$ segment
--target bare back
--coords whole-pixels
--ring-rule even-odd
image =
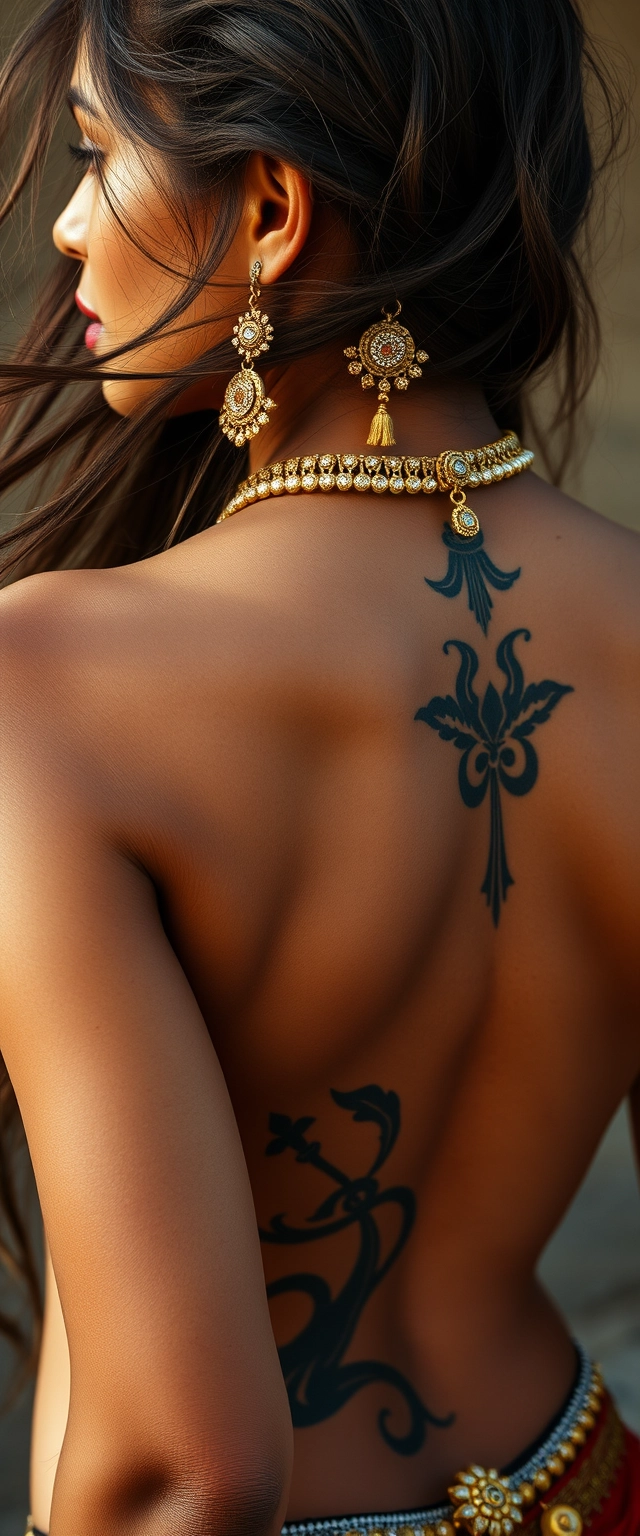
[[[637,542],[529,476],[520,484],[482,492],[486,549],[500,572],[519,572],[507,590],[496,590],[486,637],[461,590],[453,599],[438,589],[449,560],[432,503],[334,496],[271,500],[139,567],[38,579],[4,600],[40,662],[35,688],[63,783],[73,780],[69,828],[106,842],[154,882],[160,919],[204,1018],[224,1074],[249,1170],[271,1310],[296,1433],[290,1518],[417,1505],[441,1494],[452,1471],[469,1459],[503,1466],[545,1426],[571,1384],[575,1358],[565,1327],[533,1276],[539,1255],[579,1183],[607,1121],[640,1073],[633,970],[638,818],[632,691],[638,674]]]

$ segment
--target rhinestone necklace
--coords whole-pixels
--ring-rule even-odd
[[[465,485],[475,487],[499,482],[528,468],[534,457],[532,451],[522,447],[515,432],[510,432],[492,444],[470,450],[447,450],[436,456],[418,457],[400,455],[344,454],[307,455],[271,464],[255,472],[240,484],[235,494],[216,520],[220,523],[252,503],[283,494],[326,492],[371,491],[380,494],[448,492],[452,506],[450,520],[453,531],[462,539],[472,538],[480,532],[479,518],[466,501]]]

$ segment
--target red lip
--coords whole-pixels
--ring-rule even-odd
[[[79,291],[76,291],[75,297],[75,301],[81,313],[91,320],[96,321],[100,321],[99,315],[89,307],[81,297]]]

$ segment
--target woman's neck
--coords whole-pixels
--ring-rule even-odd
[[[252,472],[272,462],[314,453],[366,452],[371,421],[376,409],[377,390],[362,390],[359,380],[349,375],[345,359],[334,343],[317,353],[265,373],[265,386],[278,406],[269,423],[250,444],[250,466]],[[423,378],[412,382],[406,394],[393,391],[388,405],[394,424],[395,452],[415,456],[436,454],[446,449],[482,446],[500,435],[480,387],[460,379],[430,381],[426,363]]]

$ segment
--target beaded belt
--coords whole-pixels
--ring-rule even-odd
[[[281,1536],[459,1536],[460,1531],[475,1536],[514,1536],[521,1530],[525,1536],[580,1536],[609,1493],[625,1453],[625,1429],[605,1388],[599,1372],[580,1350],[580,1374],[567,1408],[547,1438],[516,1471],[507,1475],[474,1464],[458,1474],[449,1491],[450,1503],[400,1513],[372,1514],[286,1523]],[[43,1536],[28,1519],[26,1536]]]
[[[515,1473],[507,1475],[474,1464],[459,1473],[449,1490],[449,1503],[396,1514],[372,1514],[286,1523],[281,1536],[458,1536],[461,1531],[473,1536],[515,1536],[521,1529],[528,1536],[579,1536],[611,1489],[625,1450],[625,1432],[614,1405],[605,1390],[598,1370],[580,1350],[580,1375],[567,1408],[547,1438]]]

